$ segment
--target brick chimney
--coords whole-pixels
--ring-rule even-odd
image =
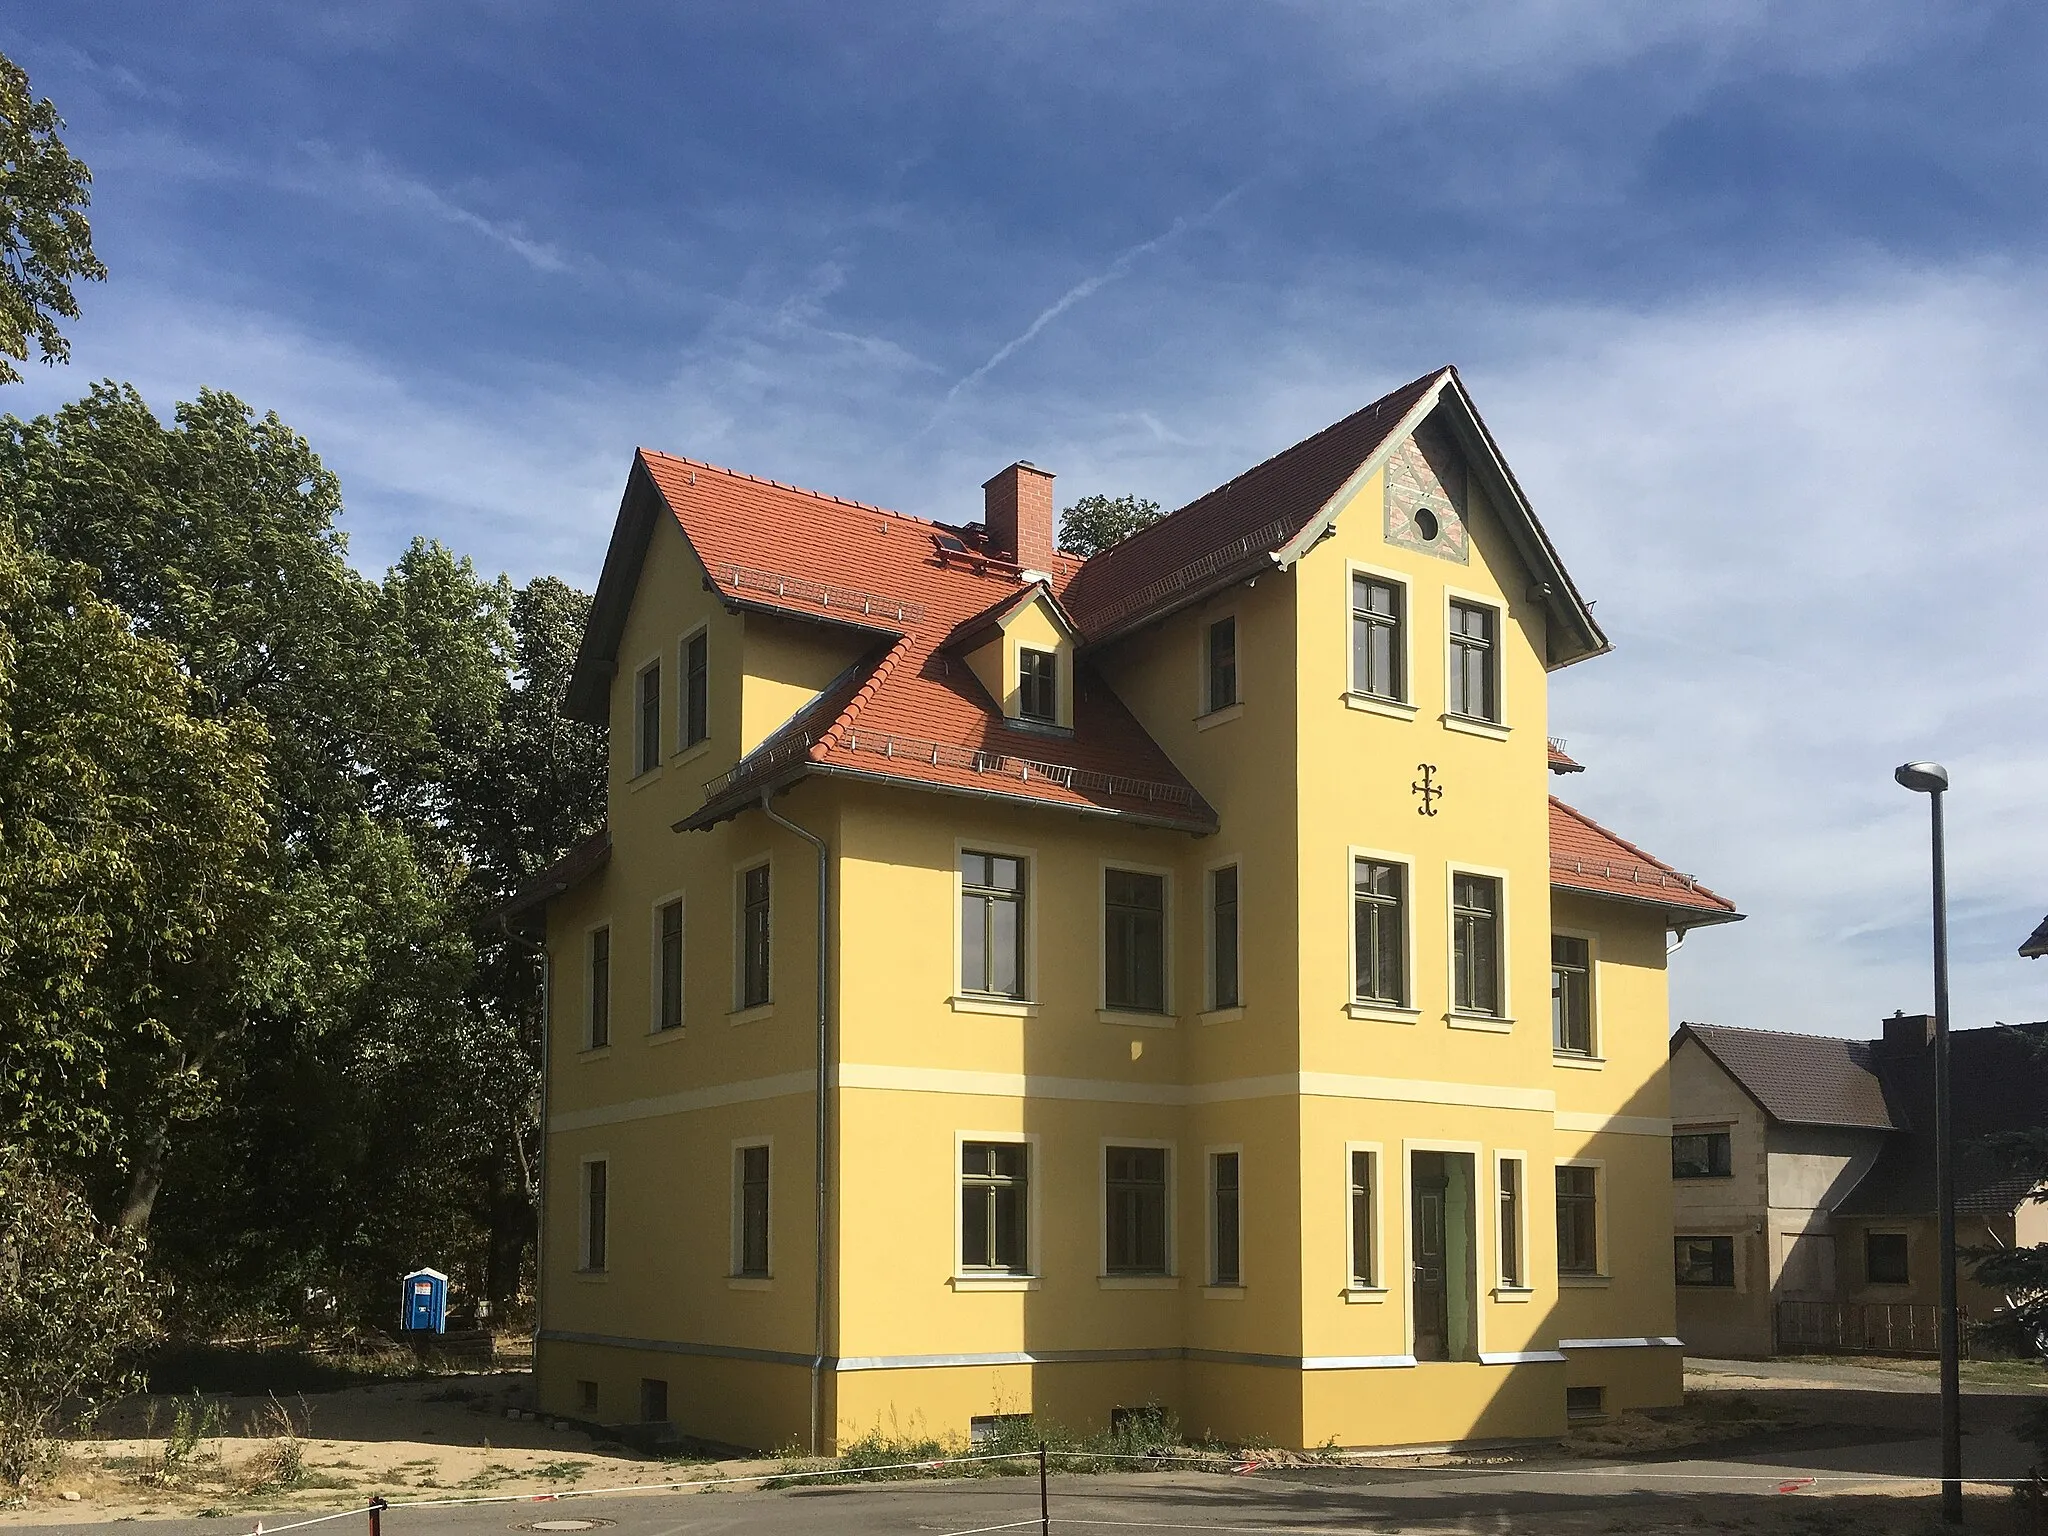
[[[990,553],[1030,569],[1051,571],[1055,547],[1052,485],[1055,476],[1025,461],[1017,461],[983,484],[986,498],[984,524]]]
[[[1930,1015],[1901,1016],[1888,1017],[1882,1021],[1884,1045],[1891,1050],[1918,1051],[1925,1048],[1933,1039],[1936,1020]]]

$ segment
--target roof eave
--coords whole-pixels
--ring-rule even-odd
[[[1734,911],[1720,911],[1676,905],[1647,896],[1638,896],[1580,886],[1553,879],[1551,889],[1589,898],[1656,909],[1666,913],[1666,927],[1683,932],[1698,927],[1721,925],[1746,920],[1746,914]]]

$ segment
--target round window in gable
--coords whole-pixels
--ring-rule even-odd
[[[1415,512],[1413,520],[1414,529],[1424,542],[1434,542],[1440,534],[1440,524],[1437,514],[1427,507],[1422,507]]]

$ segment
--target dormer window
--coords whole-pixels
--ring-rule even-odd
[[[1056,724],[1058,720],[1058,658],[1055,652],[1020,647],[1018,654],[1018,709],[1020,718],[1044,724]]]

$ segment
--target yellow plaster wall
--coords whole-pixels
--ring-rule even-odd
[[[874,638],[831,627],[749,612],[744,620],[742,719],[739,752],[744,755],[784,723],[876,643]]]

